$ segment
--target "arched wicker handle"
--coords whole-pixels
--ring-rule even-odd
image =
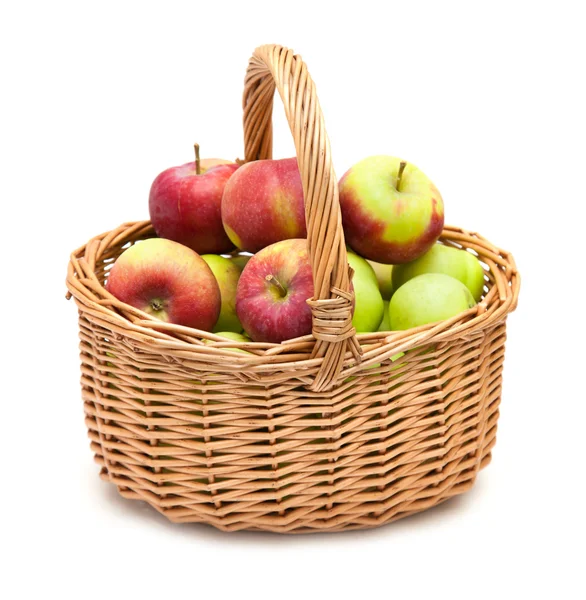
[[[244,121],[245,162],[272,158],[272,111],[275,86],[284,104],[286,116],[293,136],[303,185],[309,254],[313,272],[315,295],[309,302],[313,313],[313,335],[316,340],[313,357],[323,358],[322,366],[310,388],[315,391],[326,390],[332,386],[341,370],[346,352],[349,348],[358,360],[361,352],[352,323],[352,311],[351,272],[348,265],[339,204],[337,179],[332,165],[330,146],[314,84],[302,59],[291,50],[277,45],[265,45],[256,49],[250,59],[246,75],[243,99]]]

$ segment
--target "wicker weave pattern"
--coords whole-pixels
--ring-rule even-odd
[[[72,254],[66,284],[78,307],[83,401],[91,444],[103,478],[115,484],[124,497],[146,501],[174,522],[207,522],[223,530],[256,529],[295,533],[372,527],[421,511],[470,488],[479,469],[489,463],[495,440],[502,381],[506,317],[516,306],[520,282],[513,258],[477,234],[446,226],[441,242],[474,251],[486,266],[486,294],[477,306],[450,320],[404,332],[355,334],[347,323],[348,275],[333,168],[313,85],[300,58],[278,47],[262,47],[251,60],[244,90],[246,159],[270,156],[272,137],[270,125],[274,79],[284,101],[294,135],[307,199],[308,238],[314,237],[312,260],[318,271],[312,335],[278,344],[231,342],[209,333],[163,323],[113,298],[104,288],[108,270],[125,247],[155,234],[149,222],[128,223],[93,239]],[[306,123],[319,123],[311,143],[304,138]],[[306,150],[314,141],[319,152]],[[231,351],[235,347],[248,350],[246,354]],[[292,98],[305,97],[302,106]]]

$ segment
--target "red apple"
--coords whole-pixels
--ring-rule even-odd
[[[225,186],[222,202],[222,219],[226,233],[235,246],[243,250],[254,253],[281,240],[306,237],[306,230],[303,189],[296,157],[287,159],[255,161],[242,165]]]
[[[312,312],[306,301],[314,295],[312,272],[305,239],[288,239],[269,245],[252,256],[246,265],[239,279],[236,296],[236,311],[245,331],[254,341],[278,343],[282,341],[312,333]]]
[[[220,315],[221,299],[219,286],[211,270],[204,260],[193,250],[176,242],[161,238],[153,238],[137,243],[124,251],[115,262],[109,274],[106,289],[119,300],[143,311],[163,321],[207,331],[211,331]]]
[[[159,174],[152,183],[149,196],[149,208],[150,218],[157,235],[180,243],[202,254],[210,253],[217,254],[231,251],[234,247],[227,235],[222,224],[221,211],[222,196],[226,182],[240,165],[221,159],[206,159],[199,161],[198,149],[196,144],[196,161],[168,169]]]

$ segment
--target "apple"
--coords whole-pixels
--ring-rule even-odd
[[[384,300],[390,300],[393,292],[392,273],[394,265],[378,263],[374,261],[368,261],[375,273],[379,288],[379,289]]]
[[[296,158],[275,160],[259,160],[243,164],[226,185],[222,199],[222,218],[225,230],[232,243],[240,249],[253,253],[281,240],[306,237],[304,200],[302,184]]]
[[[163,321],[207,331],[211,331],[220,314],[221,298],[219,286],[209,266],[196,252],[181,244],[164,238],[151,238],[137,243],[125,250],[117,259],[111,269],[107,280],[106,289],[119,300],[145,312]]]
[[[389,317],[391,330],[404,330],[450,318],[474,306],[476,303],[469,289],[460,281],[451,276],[440,273],[426,273],[409,280],[395,291],[389,303]]]
[[[216,335],[230,339],[235,341],[246,342],[250,342],[251,338],[245,334],[231,331],[222,331],[216,333]],[[212,343],[212,340],[206,340],[207,342]]]
[[[208,264],[218,283],[221,296],[221,306],[219,318],[212,331],[214,332],[225,331],[230,331],[240,333],[242,330],[242,326],[236,314],[235,306],[237,285],[241,270],[238,265],[228,258],[214,254],[207,254],[200,257]]]
[[[239,267],[240,271],[242,271],[246,265],[248,261],[251,258],[252,254],[239,253],[239,254],[230,255],[230,260]]]
[[[436,243],[423,255],[411,262],[398,265],[393,269],[392,278],[393,285],[397,288],[414,277],[426,273],[442,273],[456,278],[467,286],[475,300],[479,301],[483,293],[485,282],[483,269],[478,259],[469,252],[442,244]]]
[[[217,335],[223,337],[236,341],[241,342],[250,342],[251,340],[248,336],[243,334],[232,331],[221,331],[216,333]],[[246,350],[238,348],[222,348],[236,352],[247,353],[251,353]],[[213,344],[214,340],[207,339],[203,342],[206,344]]]
[[[379,326],[378,331],[386,332],[391,331],[389,315],[389,301],[384,299],[383,317]]]
[[[348,262],[354,271],[352,281],[355,297],[355,303],[352,323],[358,333],[365,332],[373,332],[377,330],[383,317],[384,307],[383,299],[378,286],[376,275],[371,265],[363,258],[352,252],[347,252],[347,256]]]
[[[236,298],[236,311],[245,331],[253,341],[275,343],[309,334],[312,330],[312,312],[306,301],[314,295],[312,271],[305,239],[288,239],[267,246],[251,257],[241,274],[238,284]]]
[[[196,143],[196,160],[161,172],[152,183],[149,196],[149,210],[151,222],[158,236],[175,241],[187,246],[200,254],[230,252],[234,247],[224,230],[221,217],[221,200],[226,183],[235,171],[239,168],[238,164],[218,159],[199,160],[199,148]]]
[[[414,260],[428,250],[442,233],[444,221],[444,207],[439,191],[424,173],[412,164],[395,157],[377,155],[366,158],[355,164],[343,175],[339,183],[339,195],[345,239],[355,252],[368,259],[385,264],[398,264]]]

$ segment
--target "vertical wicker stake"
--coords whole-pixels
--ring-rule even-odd
[[[352,324],[352,306],[353,294],[350,290],[350,272],[347,260],[338,196],[337,180],[331,160],[330,146],[314,84],[302,59],[291,50],[276,45],[268,45],[257,48],[249,62],[243,99],[244,117],[245,161],[272,158],[272,111],[275,86],[284,104],[286,116],[294,139],[304,192],[308,247],[313,273],[315,296],[309,303],[313,313],[313,335],[317,340],[313,354],[314,358],[323,358],[323,363],[310,388],[314,391],[326,391],[336,384],[348,349],[358,361],[361,353]]]

